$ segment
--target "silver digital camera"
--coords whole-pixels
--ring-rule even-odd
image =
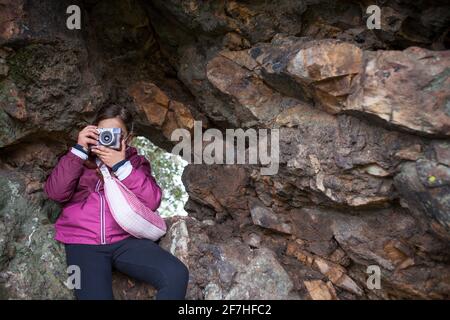
[[[98,145],[102,145],[113,149],[120,150],[121,148],[121,128],[98,128],[99,137],[98,138]]]

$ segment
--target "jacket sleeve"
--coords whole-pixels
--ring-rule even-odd
[[[152,175],[150,163],[144,156],[138,156],[138,160],[124,164],[116,173],[120,181],[131,191],[148,207],[152,210],[157,210],[161,203],[162,193],[161,189]],[[120,176],[125,176],[124,178]]]
[[[64,156],[62,156],[47,179],[44,186],[44,191],[49,198],[55,201],[63,203],[70,200],[77,186],[78,181],[83,171],[83,159],[69,150]]]

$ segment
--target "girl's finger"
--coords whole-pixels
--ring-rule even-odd
[[[89,145],[90,144],[96,145],[97,144],[97,140],[91,139],[92,138],[87,138],[86,141]]]
[[[107,148],[101,145],[97,145],[99,146],[96,146],[96,150],[97,149],[101,151],[106,152],[110,149],[108,148]]]
[[[92,146],[91,151],[97,154],[102,154],[102,151],[97,148],[97,146]]]
[[[98,149],[102,151],[105,155],[111,155],[117,150],[114,150],[110,148],[99,145],[98,147],[99,147]]]
[[[99,156],[104,156],[105,154],[101,151],[95,148],[92,148],[91,151]]]
[[[90,137],[96,140],[98,139],[98,134],[95,134],[91,132],[88,132],[86,135],[86,137]]]
[[[96,148],[92,149],[97,151],[96,154],[106,157],[107,156],[109,156],[109,153],[98,149],[99,148]]]

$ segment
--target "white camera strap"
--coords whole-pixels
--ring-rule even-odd
[[[112,178],[110,173],[106,165],[102,163],[100,166],[100,170],[102,174],[104,179],[110,179]]]

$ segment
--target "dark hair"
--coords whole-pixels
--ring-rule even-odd
[[[131,113],[125,106],[121,106],[113,104],[105,104],[99,109],[95,118],[94,123],[96,125],[101,121],[107,119],[119,117],[123,121],[129,134],[133,131],[133,118]]]

